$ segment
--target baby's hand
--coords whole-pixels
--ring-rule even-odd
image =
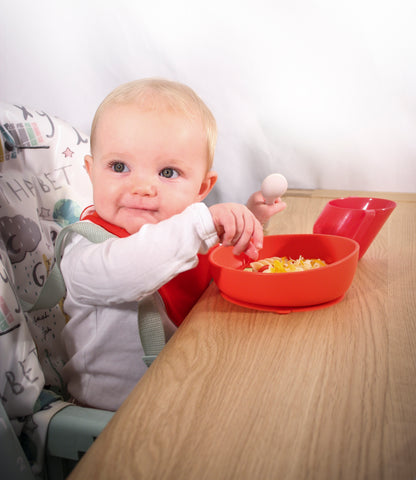
[[[286,203],[279,198],[272,204],[266,204],[263,196],[260,190],[252,194],[248,200],[247,205],[248,209],[254,214],[261,224],[267,223],[270,217],[286,208]]]
[[[263,228],[252,212],[246,206],[235,203],[225,203],[221,204],[216,204],[209,207],[220,242],[225,246],[234,246],[233,253],[237,255],[244,253],[255,261],[258,257],[258,250],[262,248],[263,244]]]

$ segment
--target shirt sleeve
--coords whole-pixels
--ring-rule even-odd
[[[196,266],[198,262],[197,253],[205,253],[219,241],[212,218],[207,206],[200,202],[187,207],[183,212],[157,224],[146,224],[137,233],[125,238],[112,238],[96,245],[80,235],[73,233],[65,247],[61,264],[61,268],[67,289],[71,292],[71,296],[77,298],[78,302],[92,305],[115,304],[138,300],[153,293],[175,276]]]

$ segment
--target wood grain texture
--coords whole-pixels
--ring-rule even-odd
[[[279,315],[241,308],[223,300],[214,283],[210,286],[183,324],[71,475],[70,479],[233,479],[309,479],[341,479],[414,480],[416,476],[416,268],[415,249],[416,227],[416,194],[376,194],[398,201],[398,206],[359,264],[354,280],[344,299],[336,305],[320,310]],[[310,233],[315,219],[329,198],[342,197],[344,192],[296,191],[286,195],[287,209],[272,219],[267,228],[268,233]]]

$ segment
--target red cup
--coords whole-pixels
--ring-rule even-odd
[[[387,199],[364,197],[347,197],[332,200],[328,202],[316,221],[313,228],[313,233],[338,235],[350,238],[357,241],[360,245],[359,258],[362,257],[392,212],[396,206],[395,202]]]

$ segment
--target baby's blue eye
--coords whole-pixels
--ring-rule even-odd
[[[172,168],[168,167],[163,169],[162,169],[159,174],[161,176],[165,178],[177,178],[179,175],[178,171]]]
[[[122,162],[116,161],[111,164],[111,169],[116,173],[124,173],[124,172],[128,171],[128,167]]]

